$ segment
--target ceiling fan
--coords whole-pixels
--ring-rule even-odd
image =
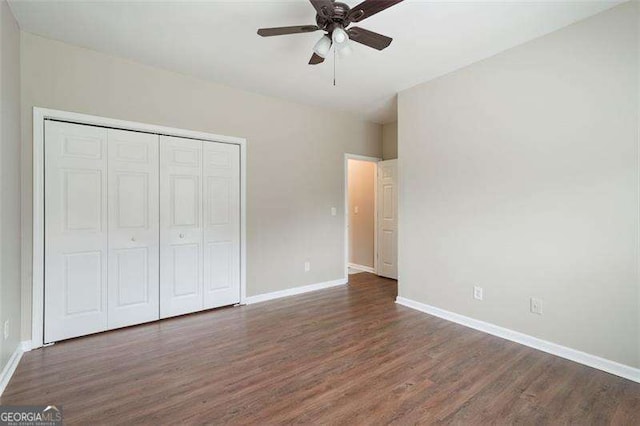
[[[316,11],[316,25],[307,25],[258,29],[257,33],[264,37],[312,32],[321,30],[326,32],[313,48],[314,52],[308,64],[313,65],[322,63],[333,45],[341,48],[346,45],[349,39],[375,49],[382,50],[390,45],[392,38],[358,27],[347,28],[352,22],[359,22],[404,0],[366,0],[352,8],[343,3],[332,0],[309,0]]]

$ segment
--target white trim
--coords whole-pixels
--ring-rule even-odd
[[[0,374],[0,396],[1,396],[9,382],[15,371],[19,363],[24,352],[28,352],[30,349],[30,341],[25,341],[19,343]]]
[[[376,273],[375,268],[370,267],[368,266],[360,265],[352,263],[348,263],[348,267],[354,269],[375,274]]]
[[[44,123],[46,119],[51,119],[76,123],[136,131],[239,145],[241,161],[240,168],[241,199],[240,218],[241,235],[240,270],[240,304],[246,303],[246,181],[246,158],[247,141],[243,138],[226,136],[149,124],[101,117],[77,113],[34,107],[33,112],[33,248],[32,279],[32,335],[31,344],[33,349],[43,346],[43,337],[44,263]]]
[[[246,139],[241,139],[239,143],[240,149],[240,216],[241,214],[240,223],[240,301],[240,305],[245,304],[246,294],[247,247],[247,152]]]
[[[368,156],[356,154],[345,153],[345,159],[350,159],[362,161],[373,162],[378,163],[376,162],[382,161],[382,159],[378,157]]]
[[[245,300],[247,304],[253,304],[290,296],[297,295],[333,287],[347,284],[348,280],[347,278],[340,279],[292,288],[274,292],[247,297]]]
[[[44,290],[44,124],[46,112],[38,108],[33,109],[33,182],[33,199],[32,204],[33,208],[32,231],[32,315],[32,332],[31,339],[35,348],[43,345],[43,336],[44,320],[43,316]]]
[[[26,341],[22,341],[21,343],[21,347],[23,352],[27,352],[31,351],[32,347],[32,344],[30,340]]]
[[[344,262],[345,280],[348,276],[349,258],[349,209],[348,186],[348,161],[349,159],[376,163],[376,167],[374,173],[374,265],[372,273],[376,273],[377,269],[378,253],[377,234],[378,230],[377,224],[378,218],[377,209],[378,205],[377,194],[377,163],[383,159],[377,157],[373,157],[354,154],[344,153],[344,160],[344,229],[345,234],[344,239]]]
[[[477,330],[536,349],[615,375],[640,383],[640,369],[622,364],[580,351],[499,326],[441,309],[436,307],[398,296],[396,299],[396,303]]]

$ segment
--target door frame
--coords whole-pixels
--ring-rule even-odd
[[[348,176],[348,159],[375,163],[376,165],[374,173],[374,262],[373,273],[377,273],[378,256],[377,231],[378,214],[377,213],[378,206],[377,191],[377,163],[382,160],[381,158],[354,154],[345,153],[344,156],[344,225],[344,263],[345,279],[348,280],[349,256],[349,200],[348,191],[349,187]]]
[[[240,149],[240,304],[245,304],[246,298],[246,172],[247,141],[245,138],[235,137],[149,124],[44,108],[33,107],[33,197],[32,298],[32,305],[31,348],[37,348],[43,346],[44,310],[44,175],[44,133],[45,120],[52,120],[148,133],[160,135],[171,136],[238,145]]]

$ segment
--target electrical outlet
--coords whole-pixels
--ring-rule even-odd
[[[542,315],[542,300],[535,298],[531,298],[530,301],[530,309],[531,313],[539,315]]]
[[[310,261],[305,261],[304,266],[304,268],[305,272],[309,272],[311,270],[311,266]]]
[[[478,286],[474,286],[474,292],[473,294],[475,299],[479,300],[483,300],[483,288]]]
[[[359,206],[355,206],[354,209],[354,214],[357,214],[355,215],[359,214]]]
[[[4,325],[4,330],[3,332],[4,336],[4,340],[8,339],[9,335],[9,320],[5,320]]]

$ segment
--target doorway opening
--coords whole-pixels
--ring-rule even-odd
[[[346,154],[345,159],[345,199],[346,245],[345,249],[346,257],[346,275],[363,272],[377,273],[377,163],[381,159],[377,158]]]
[[[397,183],[398,169],[398,159],[382,160],[378,158],[349,154],[345,154],[344,172],[345,182],[345,198],[344,202],[345,222],[345,259],[344,264],[345,278],[354,273],[369,272],[380,276],[398,280],[398,187]]]

